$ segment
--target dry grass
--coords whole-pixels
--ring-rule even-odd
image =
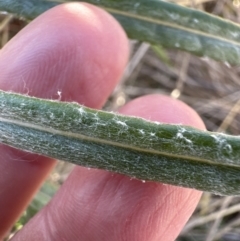
[[[197,111],[204,121],[208,130],[225,132],[235,135],[240,135],[240,103],[239,99],[240,93],[240,67],[233,67],[210,60],[206,60],[178,51],[169,50],[165,52],[168,57],[168,61],[162,61],[156,51],[149,44],[131,41],[132,49],[132,55],[121,82],[115,90],[105,107],[108,110],[115,110],[130,100],[143,95],[155,93],[170,95],[183,101],[191,106]],[[205,192],[195,212],[177,240],[180,241],[198,241],[202,240],[211,241],[215,240],[228,241],[240,240],[240,221],[239,217],[240,205],[240,197],[219,197]],[[240,22],[240,10],[234,6],[232,1],[226,0],[175,0],[177,3],[205,10],[209,12],[237,22]],[[0,45],[1,47],[26,24],[22,21],[19,21],[8,15],[1,15],[0,22]],[[67,164],[60,163],[51,177],[54,182],[62,182],[67,176],[72,167]],[[161,55],[165,51],[160,50]],[[236,6],[238,1],[234,1]]]

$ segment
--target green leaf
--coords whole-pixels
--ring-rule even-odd
[[[199,56],[209,57],[213,59],[235,65],[240,63],[240,27],[236,24],[208,14],[203,12],[159,0],[86,0],[86,2],[94,4],[103,8],[112,14],[122,25],[130,38],[148,42],[154,45],[161,45],[165,47],[184,50]],[[50,1],[24,0],[20,2],[15,0],[0,0],[0,9],[23,16],[29,19],[33,19],[46,10],[56,5],[66,1]]]
[[[140,118],[128,117],[102,111],[98,111],[81,106],[75,103],[60,102],[40,99],[0,91],[0,142],[17,148],[77,164],[83,166],[103,169],[124,174],[137,179],[161,182],[208,191],[224,195],[240,195],[240,138],[226,135],[202,131],[186,126],[161,124],[144,120]]]
[[[169,58],[168,54],[162,46],[158,45],[151,45],[151,47],[152,49],[159,58],[162,61],[169,66],[171,65],[171,62]]]

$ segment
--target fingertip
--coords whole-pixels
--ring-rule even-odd
[[[155,94],[153,95],[149,95],[140,97],[131,101],[121,108],[118,112],[128,115],[137,116],[153,121],[158,121],[163,123],[174,124],[179,124],[191,126],[204,130],[205,126],[202,120],[199,116],[196,111],[183,102],[179,100],[174,99],[168,96]]]
[[[61,100],[70,101],[76,101],[93,108],[100,108],[104,103],[119,80],[123,72],[128,59],[129,50],[128,41],[125,33],[119,24],[112,16],[102,9],[86,3],[73,2],[59,5],[53,8],[41,15],[33,21],[11,40],[0,52],[0,87],[4,90],[11,90],[15,92],[27,93],[32,96],[44,98],[59,99],[58,92],[61,91]]]

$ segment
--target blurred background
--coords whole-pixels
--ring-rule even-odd
[[[148,44],[130,40],[130,44],[132,48],[131,58],[121,81],[104,107],[105,110],[112,111],[116,110],[130,100],[143,95],[157,93],[171,96],[178,99],[182,100],[196,110],[203,120],[208,130],[212,131],[225,132],[232,135],[240,135],[240,82],[239,78],[240,74],[240,67],[232,66],[228,64],[218,63],[212,60],[196,57],[187,53],[175,50],[167,50],[160,46],[151,46]],[[240,197],[222,197],[207,193],[204,193],[200,202],[195,212],[176,241],[240,241]],[[15,225],[8,238],[12,236],[18,230],[37,212],[48,202],[67,177],[74,165],[59,162],[54,171],[37,194],[29,207],[20,219]],[[171,2],[209,12],[209,13],[240,23],[240,1],[236,0],[172,0]],[[13,16],[5,13],[0,13],[0,48],[2,48],[7,42],[10,39],[28,23],[22,19],[17,19]]]

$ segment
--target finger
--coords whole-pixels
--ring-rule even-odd
[[[18,92],[44,98],[59,99],[66,101],[75,101],[94,108],[100,108],[116,84],[122,73],[128,57],[128,41],[123,31],[114,19],[104,11],[88,4],[70,3],[56,7],[45,13],[31,23],[4,47],[0,52],[0,86],[2,90]],[[28,153],[23,152],[1,145],[0,150],[0,164],[3,171],[0,176],[0,239],[18,217],[26,206],[36,190],[54,165],[55,161]]]
[[[30,221],[15,237],[14,241],[27,240],[47,240],[50,236],[52,241],[61,239],[64,240],[88,240],[117,241],[121,240],[142,241],[157,241],[162,240],[167,241],[174,240],[192,213],[201,195],[199,191],[151,182],[144,183],[119,174],[115,174],[100,170],[88,170],[77,166],[75,169],[51,202]],[[139,116],[150,119],[154,121],[192,125],[198,128],[204,129],[204,125],[198,116],[191,108],[179,101],[171,99],[167,97],[156,95],[150,95],[134,100],[121,109],[120,112],[129,115]]]

